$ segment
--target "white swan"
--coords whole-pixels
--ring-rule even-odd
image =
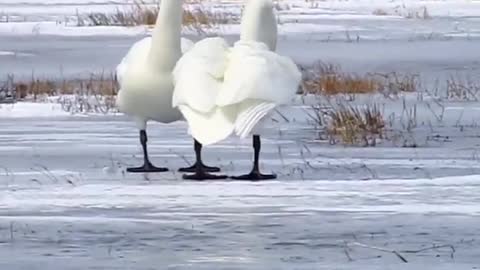
[[[271,0],[249,0],[245,9],[242,20],[240,40],[231,49],[223,38],[211,38],[203,40],[194,45],[178,62],[173,73],[175,86],[172,102],[174,106],[179,108],[188,123],[194,138],[204,145],[212,144],[224,139],[233,133],[243,138],[253,133],[254,159],[254,167],[250,174],[233,178],[254,180],[273,179],[276,175],[264,175],[259,172],[259,154],[261,145],[260,136],[256,129],[260,126],[262,121],[276,106],[289,103],[294,97],[301,79],[301,74],[296,65],[288,58],[279,55],[273,52],[276,48],[277,36],[276,18],[273,12],[273,4]]]
[[[120,89],[117,99],[117,107],[123,112],[133,117],[140,131],[140,141],[142,145],[144,156],[144,165],[136,168],[127,168],[128,172],[163,172],[169,169],[155,167],[149,160],[147,149],[147,135],[146,131],[147,121],[152,120],[164,123],[169,123],[183,119],[181,113],[176,109],[172,107],[173,82],[172,73],[176,63],[183,53],[193,46],[193,42],[187,39],[181,39],[182,11],[182,0],[163,0],[160,7],[160,11],[151,37],[147,37],[135,43],[117,67],[117,79],[120,85]],[[201,160],[201,145],[195,140],[195,149],[198,163],[209,171],[219,171],[218,168],[205,166]],[[193,171],[194,167],[179,169],[182,171]]]

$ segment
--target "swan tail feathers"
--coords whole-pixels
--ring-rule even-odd
[[[245,138],[253,133],[256,133],[260,129],[270,112],[275,109],[276,105],[272,103],[260,101],[249,101],[243,103],[240,106],[237,118],[235,122],[235,134],[241,138]]]
[[[225,139],[233,133],[234,129],[234,120],[235,112],[228,108],[220,108],[208,113],[202,113],[194,110],[187,106],[180,105],[179,109],[188,123],[190,132],[193,137],[203,145],[210,145],[216,143]]]
[[[228,50],[228,45],[224,39],[220,38],[207,38],[195,44],[189,51],[185,53],[177,63],[173,72],[173,77],[175,88],[173,95],[172,104],[175,107],[182,105],[190,107],[194,111],[198,111],[206,114],[215,108],[215,101],[223,81],[223,76],[227,63],[226,55]]]
[[[264,43],[252,41],[238,41],[229,54],[229,63],[224,75],[224,82],[220,93],[216,101],[216,105],[223,106],[242,102],[249,99],[260,100],[277,104],[277,105],[290,103],[297,91],[301,80],[301,74],[297,66],[290,58],[279,55],[274,52],[270,51]]]

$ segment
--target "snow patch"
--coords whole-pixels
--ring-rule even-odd
[[[13,22],[11,23],[0,23],[0,35],[49,35],[72,36],[91,36],[95,35],[112,36],[116,36],[120,35],[125,36],[132,36],[145,34],[149,32],[149,28],[144,26],[134,27],[108,26],[82,27],[70,26],[53,22]]]
[[[61,104],[47,103],[41,103],[19,102],[21,103],[9,104],[0,104],[0,118],[19,118],[42,117],[50,117],[67,116],[71,115],[71,114],[63,110]]]

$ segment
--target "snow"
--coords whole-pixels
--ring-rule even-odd
[[[64,111],[58,97],[47,99],[47,103],[22,102],[0,105],[0,269],[295,269],[475,269],[480,267],[478,229],[480,195],[479,136],[480,102],[440,99],[427,91],[386,98],[382,95],[358,95],[353,98],[340,96],[325,100],[310,96],[299,98],[293,106],[281,111],[289,120],[276,116],[276,122],[268,123],[262,142],[261,165],[263,171],[278,173],[278,180],[258,183],[228,181],[208,182],[185,182],[176,170],[191,163],[194,157],[193,144],[184,121],[166,125],[151,123],[148,128],[150,157],[155,165],[169,167],[171,172],[154,174],[127,174],[126,167],[139,165],[142,161],[137,131],[132,120],[121,114],[75,114]],[[480,68],[480,53],[477,42],[480,35],[480,1],[365,0],[325,1],[283,0],[278,11],[280,27],[279,52],[292,57],[299,63],[309,65],[319,60],[339,64],[348,72],[407,72],[421,74],[425,90],[436,78],[442,82],[454,74],[477,81]],[[75,12],[109,12],[130,5],[128,0],[1,0],[0,5],[0,83],[7,74],[15,74],[16,78],[67,78],[88,77],[91,72],[112,70],[131,45],[151,31],[144,27],[76,27]],[[343,147],[319,138],[306,114],[313,105],[334,106],[338,101],[355,106],[377,103],[392,124],[391,132],[416,143],[417,147],[402,147],[403,141],[383,140],[375,147]],[[205,148],[203,154],[205,163],[221,167],[223,174],[234,175],[248,172],[251,167],[252,149],[250,140],[230,139]],[[355,242],[399,251],[410,263],[405,264],[392,254],[345,244]],[[232,42],[238,37],[239,25],[226,25],[214,30]],[[215,10],[225,7],[239,13],[240,1],[212,2],[204,4]],[[406,112],[415,108],[417,126],[410,131],[405,130]],[[420,12],[426,6],[430,19],[407,19],[408,12]],[[455,247],[429,249],[421,252],[407,252],[431,247],[435,244]],[[372,15],[377,8],[387,12],[386,16]],[[188,37],[202,38],[186,30]]]
[[[445,122],[431,127],[421,125],[413,131],[420,137],[434,133],[450,136],[451,142],[422,144],[417,148],[392,147],[385,143],[373,148],[333,146],[321,141],[311,141],[314,135],[303,111],[318,100],[309,96],[298,99],[296,105],[282,112],[291,120],[267,124],[267,134],[262,141],[262,170],[279,174],[279,180],[259,183],[226,181],[210,182],[185,182],[175,170],[193,161],[193,144],[184,122],[167,125],[152,123],[148,128],[150,157],[155,164],[171,168],[168,173],[134,175],[125,172],[125,168],[141,163],[141,152],[134,123],[122,115],[75,115],[63,113],[57,104],[19,103],[0,107],[0,235],[0,268],[5,269],[149,269],[153,267],[179,269],[265,269],[266,265],[275,269],[377,269],[371,265],[382,265],[382,269],[424,269],[426,264],[436,269],[473,268],[478,265],[478,226],[480,195],[480,168],[476,157],[477,125],[461,130],[453,127],[457,121],[462,125],[479,116],[478,103],[469,103],[462,108],[457,102],[446,103]],[[250,169],[252,152],[250,140],[229,139],[203,150],[206,164],[220,166],[228,176],[243,173]],[[417,250],[435,245],[453,245],[455,249],[442,248],[416,253],[402,252],[409,262],[406,266],[394,255],[352,246],[345,255],[346,244],[355,242],[397,250]],[[416,105],[421,119],[435,119],[424,104],[431,99],[418,100],[412,95],[404,95],[406,106]],[[403,110],[399,100],[384,100],[386,114]],[[361,104],[368,100],[382,101],[380,96],[364,96],[350,102]],[[466,119],[456,117],[462,110]]]
[[[19,35],[31,35],[35,36],[42,35],[57,35],[59,34],[65,36],[87,36],[102,35],[113,36],[117,35],[126,36],[130,35],[134,36],[148,33],[149,29],[145,27],[132,27],[128,28],[124,27],[108,26],[83,27],[69,26],[52,22],[13,22],[11,23],[0,23],[0,35],[5,34],[12,36]]]
[[[280,33],[285,36],[294,33],[301,33],[307,35],[314,35],[328,33],[329,39],[344,38],[345,32],[349,32],[353,36],[358,34],[367,39],[400,38],[405,39],[404,35],[409,34],[408,38],[413,38],[412,34],[428,34],[433,33],[450,38],[464,36],[464,38],[477,36],[480,29],[480,21],[477,16],[480,12],[480,3],[473,1],[458,1],[454,0],[440,1],[400,0],[387,1],[381,0],[368,0],[340,1],[334,0],[309,2],[309,1],[290,0],[277,3],[277,10],[280,26]],[[97,27],[77,27],[78,15],[85,15],[93,12],[114,13],[118,10],[127,11],[132,9],[132,1],[40,1],[28,0],[19,2],[10,0],[0,2],[0,34],[21,35],[65,35],[69,36],[102,35],[142,35],[148,30],[144,27],[138,27],[134,28],[113,26]],[[241,14],[242,1],[206,1],[201,4],[202,9],[216,12],[221,11],[237,14]],[[239,34],[239,29],[237,25],[226,25],[207,31],[224,35]],[[426,8],[429,19],[408,19],[409,16],[423,16]],[[387,14],[383,16],[373,14],[377,9]],[[155,1],[146,1],[150,3]],[[361,26],[357,27],[360,22]]]
[[[51,117],[66,116],[71,115],[62,109],[61,104],[55,103],[35,103],[21,102],[23,103],[11,104],[0,104],[0,119],[5,118],[19,118],[42,117]]]
[[[125,167],[138,164],[141,160],[137,134],[133,123],[123,116],[63,116],[20,118],[3,118],[0,122],[0,221],[1,267],[7,269],[63,269],[126,268],[149,269],[153,266],[178,269],[263,269],[267,265],[277,269],[331,269],[333,265],[345,269],[372,269],[373,264],[392,269],[420,269],[429,264],[436,269],[458,267],[474,268],[479,262],[476,256],[480,194],[480,170],[471,156],[473,149],[463,149],[470,142],[459,139],[442,146],[411,149],[381,147],[377,148],[354,148],[332,147],[328,144],[301,142],[304,132],[296,127],[306,123],[282,124],[292,129],[281,134],[272,127],[272,135],[263,139],[262,170],[278,172],[280,178],[276,181],[255,183],[223,181],[217,182],[189,182],[181,180],[180,174],[175,172],[146,175],[125,174]],[[183,123],[161,125],[152,123],[149,130],[151,158],[155,164],[167,166],[174,170],[193,160],[192,142]],[[230,139],[204,150],[205,160],[209,165],[219,165],[226,174],[237,174],[247,171],[251,165],[251,142]],[[345,254],[345,242],[357,242],[400,250],[416,250],[436,244],[452,244],[455,248],[453,260],[449,249],[430,250],[416,254],[404,253],[410,264],[404,265],[395,256],[352,246],[350,252],[351,262]],[[364,163],[378,174],[377,178],[368,175],[356,162]],[[305,161],[299,156],[306,143],[314,155],[305,154]],[[305,180],[298,181],[301,169]],[[458,166],[443,166],[455,161]],[[307,160],[315,169],[306,165]]]
[[[283,124],[283,128],[291,127],[281,134],[272,127],[272,135],[263,139],[262,167],[266,172],[273,170],[279,174],[279,180],[259,183],[223,181],[215,182],[183,182],[179,173],[174,172],[146,175],[125,174],[125,167],[138,164],[141,160],[137,134],[133,123],[123,116],[99,116],[79,117],[72,115],[67,117],[4,118],[0,122],[0,245],[0,267],[7,269],[108,269],[148,269],[152,267],[182,269],[265,269],[265,265],[277,269],[377,269],[371,265],[381,265],[390,269],[424,269],[426,264],[436,269],[462,267],[472,269],[478,265],[477,243],[480,194],[480,170],[471,156],[473,149],[464,149],[470,143],[463,138],[442,146],[411,149],[381,147],[377,148],[354,148],[332,147],[325,143],[309,143],[300,141],[305,134],[299,127],[306,123]],[[174,170],[193,160],[192,142],[183,123],[161,125],[152,123],[149,129],[151,158],[155,164],[167,166]],[[205,163],[219,166],[229,175],[247,171],[251,165],[251,142],[230,139],[217,145],[204,149]],[[410,261],[406,266],[393,255],[356,247],[349,249],[350,262],[345,253],[345,243],[356,242],[399,250],[415,250],[434,245],[451,244],[456,248],[453,257],[449,248],[402,254]],[[299,156],[304,142],[315,155],[305,154],[304,160]],[[364,163],[379,175],[375,178],[368,174],[357,162]],[[459,167],[441,165],[455,161]],[[329,156],[329,162],[314,164]],[[301,169],[305,180],[298,181]],[[331,163],[342,156],[343,162]],[[306,166],[308,160],[314,167]],[[433,176],[425,177],[426,171]]]

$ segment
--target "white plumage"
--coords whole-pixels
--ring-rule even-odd
[[[120,89],[117,100],[117,104],[121,111],[126,113],[134,117],[140,129],[145,129],[145,125],[146,121],[151,120],[166,123],[177,121],[182,119],[180,112],[171,106],[171,99],[173,92],[173,85],[171,72],[159,72],[148,60],[150,49],[152,45],[152,37],[146,37],[134,44],[118,66],[116,70],[117,78],[120,85]],[[181,38],[181,48],[183,52],[188,50],[192,47],[194,43],[187,39]]]
[[[301,74],[292,60],[272,52],[266,44],[261,42],[239,40],[232,48],[228,47],[226,41],[220,38],[208,38],[199,42],[180,59],[174,71],[175,88],[172,105],[178,107],[188,122],[193,136],[204,145],[215,143],[227,137],[233,133],[243,138],[247,137],[259,122],[277,106],[289,103],[294,96],[301,78]]]
[[[276,174],[261,174],[259,164],[259,158],[261,147],[261,139],[259,128],[275,107],[281,105],[289,103],[295,94],[301,79],[300,71],[291,59],[279,55],[275,53],[277,38],[277,29],[272,0],[249,0],[242,17],[240,41],[236,42],[233,47],[229,47],[226,41],[220,38],[209,38],[198,43],[179,60],[173,72],[175,88],[172,100],[172,105],[179,108],[189,125],[191,133],[195,139],[204,145],[212,144],[224,139],[233,133],[244,139],[247,135],[253,135],[252,144],[254,151],[254,163],[251,173],[231,178],[242,180],[261,180],[276,179]]]
[[[143,58],[147,56],[150,50],[152,41],[152,37],[150,36],[142,39],[133,44],[127,53],[123,58],[118,66],[117,64],[116,71],[117,79],[120,85],[122,85],[122,78],[124,77],[130,62],[135,58]],[[185,38],[181,38],[181,49],[182,53],[184,53],[191,49],[194,45],[194,42],[189,39]]]
[[[117,97],[117,105],[120,110],[134,118],[140,130],[145,130],[147,121],[152,120],[164,123],[169,123],[182,119],[179,111],[172,107],[173,82],[172,71],[182,54],[182,47],[186,50],[193,43],[184,39],[182,44],[181,36],[182,18],[182,1],[176,0],[166,0],[161,2],[159,14],[151,37],[145,38],[134,44],[117,68],[117,78],[120,85],[120,90]]]
[[[145,38],[134,44],[117,68],[117,79],[121,88],[116,99],[119,110],[133,117],[139,130],[139,137],[143,150],[144,166],[126,169],[130,172],[138,173],[145,172],[163,172],[169,169],[155,167],[150,161],[148,157],[147,145],[148,137],[146,129],[149,119],[166,124],[183,119],[180,111],[172,106],[172,97],[174,88],[172,72],[181,55],[193,45],[192,41],[181,39],[182,15],[182,0],[162,0],[159,13],[151,37]],[[201,162],[200,153],[196,148],[197,160]],[[203,163],[198,163],[203,166]]]

